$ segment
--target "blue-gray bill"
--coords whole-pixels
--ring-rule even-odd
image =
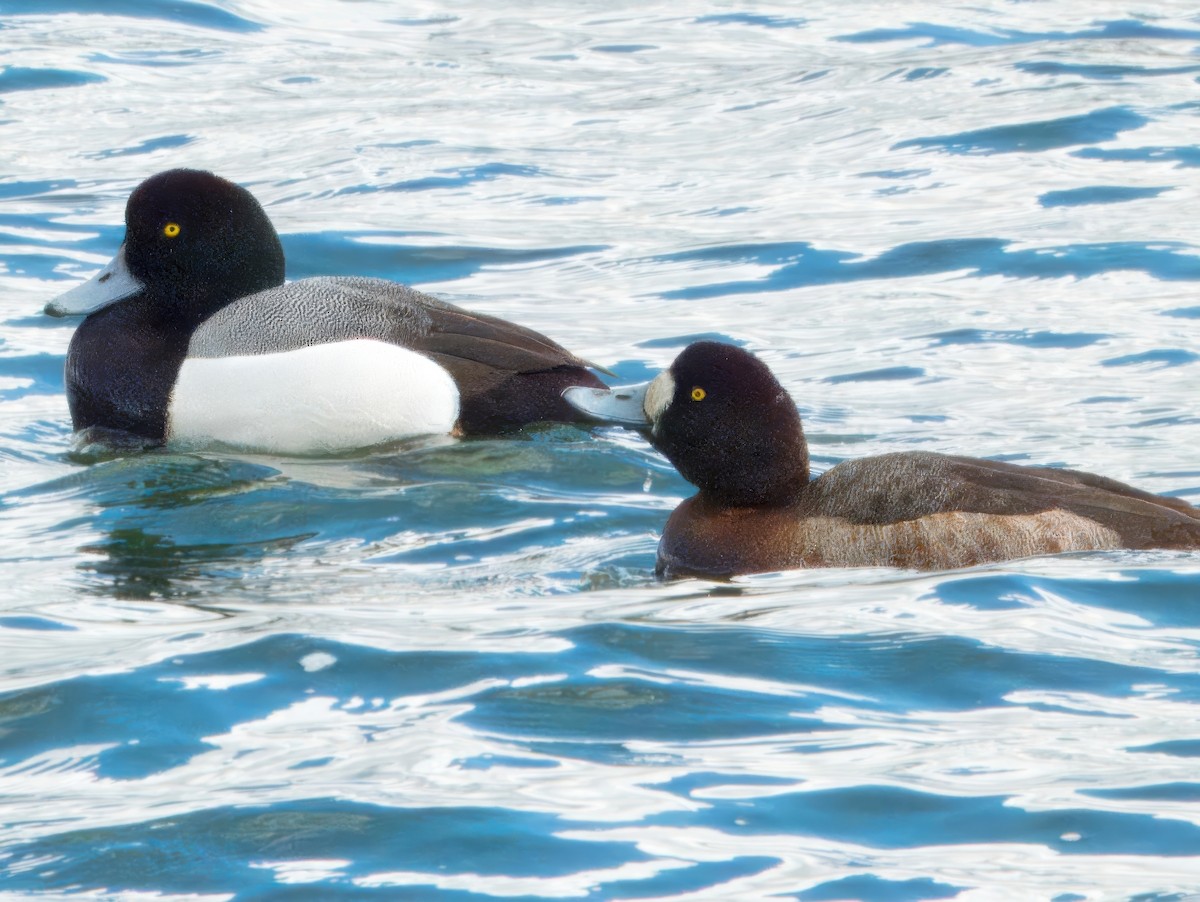
[[[607,390],[575,386],[564,390],[563,397],[572,406],[582,413],[599,421],[644,428],[652,423],[647,413],[645,403],[647,390],[652,383],[648,382],[636,385],[619,387]]]
[[[46,314],[57,317],[85,316],[144,290],[142,283],[131,274],[125,262],[125,249],[123,244],[119,251],[107,265],[87,281],[49,301],[43,310]]]

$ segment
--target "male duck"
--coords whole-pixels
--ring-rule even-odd
[[[1125,548],[1200,549],[1200,510],[1180,500],[1151,494],[1103,477],[1072,470],[1036,467],[924,452],[900,452],[841,463],[810,481],[807,448],[796,406],[766,365],[742,348],[704,340],[686,347],[669,368],[645,385],[608,391],[568,387],[564,396],[580,410],[600,419],[646,430],[650,441],[700,492],[677,507],[669,519],[659,544],[657,570],[663,576],[699,575],[720,577],[805,567],[864,566],[945,569],[1048,553]]]
[[[603,386],[585,362],[539,333],[494,317],[469,312],[386,279],[339,277],[310,278],[284,284],[284,256],[278,236],[261,206],[247,190],[207,172],[179,169],[153,175],[136,188],[126,204],[126,236],[114,259],[90,280],[48,303],[45,311],[52,316],[86,315],[70,342],[66,365],[66,388],[74,429],[131,434],[144,444],[219,445],[244,449],[306,454],[361,447],[424,433],[496,434],[539,420],[577,421],[580,417],[560,396],[567,386]]]

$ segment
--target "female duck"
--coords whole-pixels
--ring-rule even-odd
[[[811,481],[806,443],[795,404],[767,367],[744,349],[705,340],[688,346],[667,370],[646,385],[609,391],[569,387],[564,395],[577,408],[595,418],[639,428],[699,492],[672,512],[659,544],[657,571],[663,576],[700,575],[721,577],[805,567],[872,566],[943,569],[1056,552],[1128,548],[1200,549],[1200,510],[1179,500],[1147,493],[1107,478],[1071,470],[1035,467],[924,452],[901,452],[841,463]]]
[[[45,311],[53,316],[86,315],[70,342],[66,366],[66,388],[74,429],[134,436],[144,444],[212,445],[300,454],[363,447],[422,433],[495,434],[539,420],[575,421],[580,417],[560,396],[566,386],[603,386],[586,363],[539,333],[494,317],[472,313],[387,280],[343,277],[312,278],[284,284],[284,258],[279,238],[262,208],[248,191],[207,172],[177,169],[157,174],[137,187],[126,204],[126,236],[115,258],[89,281],[51,301]]]

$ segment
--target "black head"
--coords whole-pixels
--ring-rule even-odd
[[[125,263],[131,274],[156,301],[170,306],[172,316],[201,320],[234,299],[284,283],[284,254],[274,227],[256,199],[245,189],[205,171],[174,169],[157,174],[143,181],[131,194],[126,207]]]
[[[780,504],[789,502],[808,480],[808,455],[800,419],[793,400],[764,363],[736,346],[703,340],[687,347],[666,371],[651,383],[644,404],[651,422],[650,441],[710,500],[736,505]]]

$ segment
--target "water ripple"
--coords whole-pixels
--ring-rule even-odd
[[[863,568],[658,583],[652,569],[665,518],[692,488],[637,434],[545,425],[502,440],[425,439],[321,460],[262,455],[104,452],[72,443],[62,372],[72,325],[40,315],[46,300],[98,269],[119,247],[128,192],[151,172],[173,166],[208,167],[251,188],[281,231],[291,278],[334,273],[388,277],[541,330],[630,383],[649,379],[693,339],[729,340],[764,357],[799,402],[817,471],[849,457],[915,448],[1093,470],[1183,498],[1200,499],[1195,282],[1200,281],[1193,184],[1197,23],[1191,10],[1096,9],[1082,4],[758,4],[753,9],[550,3],[530,17],[493,5],[380,4],[15,0],[5,6],[0,123],[9,163],[0,181],[0,699],[0,874],[10,895],[208,898],[1144,899],[1189,898],[1198,886],[1200,559],[1185,552],[1113,552],[1056,556],[937,574]]]

